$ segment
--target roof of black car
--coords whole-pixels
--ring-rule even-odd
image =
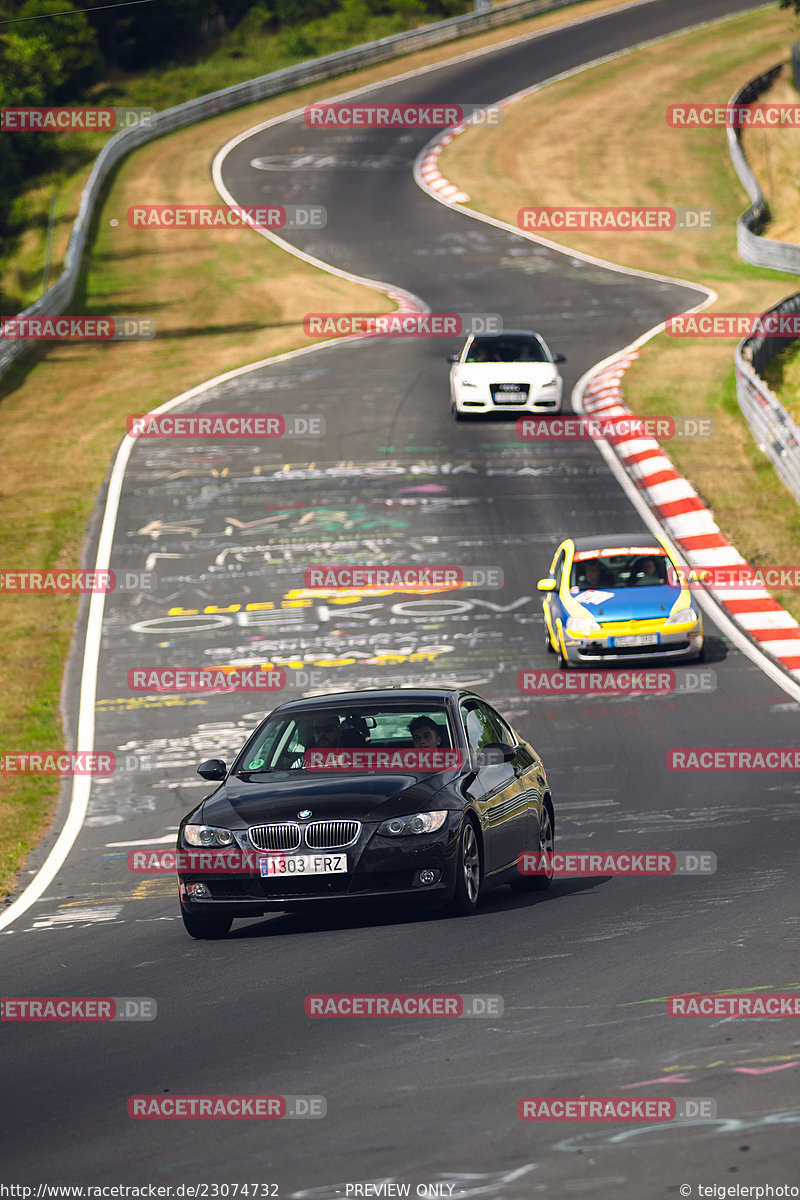
[[[398,686],[378,689],[365,689],[316,695],[289,701],[279,707],[281,711],[288,709],[317,709],[325,704],[340,707],[363,704],[382,704],[404,706],[414,706],[418,704],[444,703],[449,699],[460,694],[479,695],[467,689],[452,687],[411,687]]]

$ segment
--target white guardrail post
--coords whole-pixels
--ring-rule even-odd
[[[760,448],[771,460],[779,476],[800,503],[800,429],[761,377],[769,361],[790,339],[756,333],[740,342],[735,353],[736,386],[738,403]],[[768,239],[760,235],[769,220],[768,204],[743,152],[740,129],[728,126],[727,131],[729,150],[734,168],[752,204],[737,220],[737,246],[740,257],[753,265],[800,274],[800,246]],[[784,70],[783,64],[779,64],[739,89],[728,102],[730,106],[752,104]],[[795,293],[761,315],[768,322],[769,316],[800,312],[800,293]]]
[[[155,115],[143,124],[121,131],[113,136],[98,155],[84,190],[65,256],[64,269],[57,282],[19,316],[57,315],[63,313],[72,301],[95,207],[105,179],[113,167],[132,150],[156,138],[212,116],[268,98],[310,83],[334,77],[359,68],[476,33],[513,23],[542,13],[572,6],[580,0],[512,0],[508,3],[452,18],[270,73],[176,106]],[[30,348],[29,342],[10,340],[0,346],[0,378],[14,360]]]

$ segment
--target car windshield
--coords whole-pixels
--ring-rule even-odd
[[[465,363],[484,363],[549,362],[548,357],[541,343],[537,338],[529,336],[508,336],[504,337],[476,337],[472,342],[467,353]]]
[[[316,748],[358,748],[397,749],[414,747],[449,748],[453,747],[452,734],[446,710],[442,705],[388,706],[357,704],[304,710],[271,717],[256,732],[245,746],[233,768],[236,774],[304,769],[304,752]]]
[[[577,556],[573,563],[570,578],[571,592],[576,593],[584,590],[599,589],[622,589],[636,587],[666,585],[676,590],[680,590],[680,582],[673,564],[662,552],[645,553],[613,556],[593,555],[585,558]]]

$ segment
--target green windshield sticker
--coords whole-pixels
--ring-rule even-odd
[[[259,768],[264,765],[264,758],[256,758],[251,761],[248,765],[247,769],[253,771]]]

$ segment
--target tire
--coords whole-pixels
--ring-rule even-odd
[[[449,908],[453,915],[467,916],[474,914],[477,909],[480,892],[482,872],[481,874],[480,852],[477,835],[472,821],[468,818],[464,823],[459,837],[455,889]]]
[[[546,651],[550,654],[555,654],[550,637],[547,624],[545,622],[544,638],[544,642]]]
[[[556,651],[558,655],[558,664],[560,669],[567,670],[570,668],[571,664],[566,656],[562,647],[563,640],[563,636],[558,629],[557,634],[558,650]]]
[[[550,887],[553,877],[552,866],[548,874],[538,874],[524,875],[511,885],[514,890],[523,891],[543,891]],[[539,836],[538,851],[552,853],[554,845],[554,834],[552,820],[548,806],[543,804]]]
[[[203,916],[190,913],[181,904],[181,914],[186,931],[194,938],[200,940],[217,940],[223,938],[229,933],[232,923],[232,917],[214,916]]]

